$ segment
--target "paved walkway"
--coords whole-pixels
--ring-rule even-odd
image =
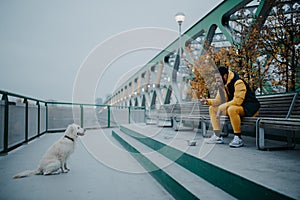
[[[87,134],[78,141],[76,149],[67,166],[71,169],[69,173],[49,176],[34,176],[21,179],[12,179],[13,175],[21,171],[29,169],[35,169],[41,157],[51,144],[62,136],[64,133],[55,133],[47,134],[9,153],[8,155],[0,157],[0,200],[7,200],[22,199],[27,200],[68,199],[83,199],[87,200],[112,199],[132,200],[137,199],[153,200],[158,199],[173,199],[150,175],[143,173],[143,169],[132,156],[120,148],[119,144],[111,137],[111,129],[105,129],[103,130],[93,130],[87,131]]]
[[[146,136],[188,153],[222,168],[258,183],[274,190],[292,197],[296,199],[300,199],[300,147],[298,144],[294,150],[261,151],[256,149],[255,138],[243,136],[245,146],[241,148],[229,148],[229,142],[233,139],[233,134],[224,139],[225,144],[215,145],[205,143],[202,135],[193,131],[175,131],[171,128],[162,128],[155,125],[135,124],[125,125],[124,126],[131,130],[134,130]],[[193,140],[197,141],[197,146],[188,146],[186,140]]]
[[[87,199],[120,199],[124,200],[128,199],[132,200],[137,199],[153,200],[158,199],[172,199],[172,197],[148,174],[145,171],[133,157],[121,147],[119,143],[111,136],[112,129],[99,129],[97,130],[89,130],[85,136],[78,140],[77,147],[68,164],[71,170],[68,174],[64,174],[49,176],[34,176],[16,180],[12,179],[13,175],[21,171],[29,169],[35,169],[41,157],[51,144],[58,139],[62,137],[63,133],[55,133],[47,134],[9,153],[8,155],[0,157],[0,199],[8,200],[19,199],[31,200],[38,199]],[[290,195],[296,199],[300,199],[300,149],[298,145],[295,150],[275,151],[260,151],[256,149],[254,137],[244,137],[246,146],[239,149],[235,149],[229,148],[228,144],[232,138],[232,135],[225,139],[225,145],[205,146],[202,136],[192,131],[182,131],[176,132],[170,128],[160,128],[156,126],[146,126],[143,124],[137,124],[133,125],[129,125],[128,128],[137,130],[148,136],[180,149],[184,149],[188,152],[216,165],[238,174],[282,193]],[[187,139],[194,139],[198,142],[197,146],[187,148]]]

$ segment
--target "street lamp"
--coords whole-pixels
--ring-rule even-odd
[[[179,60],[180,58],[179,62],[181,59],[181,52],[182,54],[181,49],[181,44],[182,46],[181,42],[182,44],[181,39],[181,26],[185,19],[185,14],[181,12],[179,12],[175,15],[175,19],[179,26]]]
[[[178,72],[181,65],[181,60],[182,50],[181,45],[182,47],[182,41],[181,26],[184,20],[185,20],[185,16],[184,13],[180,12],[179,12],[175,15],[175,19],[179,26],[179,41],[178,58],[178,65],[175,64],[174,67],[173,73],[173,77],[172,79],[173,83],[176,83],[177,78],[178,80],[177,74]],[[181,102],[182,98],[182,96],[180,92],[178,90],[178,85],[175,85],[174,90],[175,88],[175,95],[179,97],[179,102]],[[177,73],[176,72],[177,70]]]
[[[175,15],[175,19],[179,24],[180,26],[185,19],[185,14],[181,12],[179,12]]]

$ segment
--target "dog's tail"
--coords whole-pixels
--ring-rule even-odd
[[[12,177],[15,178],[13,179],[28,177],[28,176],[37,175],[41,174],[41,171],[38,169],[34,170],[27,170],[19,173]]]

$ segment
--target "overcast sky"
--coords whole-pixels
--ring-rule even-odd
[[[153,0],[149,1],[137,0],[122,1],[118,0],[101,1],[97,0],[0,0],[0,89],[44,100],[51,99],[62,101],[72,101],[74,86],[81,68],[95,49],[103,44],[112,44],[106,48],[108,52],[112,52],[116,49],[126,46],[126,42],[134,43],[134,40],[115,43],[106,42],[127,32],[154,27],[165,31],[161,37],[144,34],[150,40],[161,40],[157,47],[166,46],[172,42],[176,37],[178,26],[174,19],[174,15],[178,12],[185,13],[186,19],[182,27],[183,31],[188,29],[221,2],[223,0]],[[159,48],[146,46],[143,50],[136,51],[114,57],[111,61],[112,70],[106,70],[106,74],[95,88],[95,96],[103,98],[115,88],[121,77],[140,67],[146,63],[159,52]]]

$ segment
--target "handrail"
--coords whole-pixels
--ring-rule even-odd
[[[21,95],[14,93],[1,90],[0,89],[0,94],[3,94],[4,95],[16,97],[29,100],[36,101],[40,102],[47,103],[46,101],[37,99],[35,98],[29,97],[22,95]]]
[[[53,101],[47,101],[34,98],[22,95],[21,95],[14,93],[6,91],[0,90],[0,94],[6,95],[9,96],[16,97],[29,100],[45,103],[50,104],[68,105],[74,105],[91,106],[106,107],[111,106],[109,107],[124,108],[138,108],[143,109],[146,107],[144,106],[121,106],[105,104],[97,104],[83,103],[71,102]]]

